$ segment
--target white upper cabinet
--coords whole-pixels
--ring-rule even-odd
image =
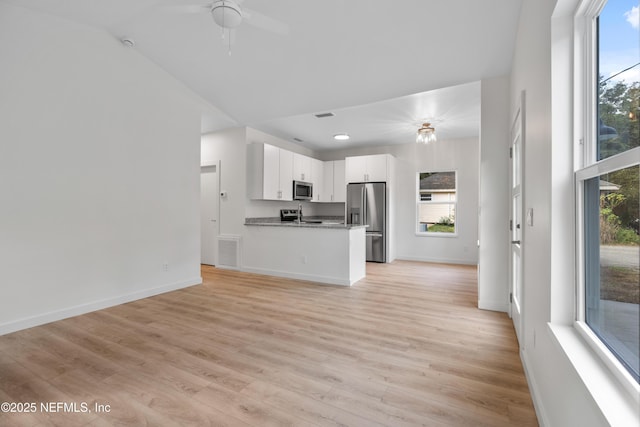
[[[248,160],[247,165],[248,179],[247,183],[249,195],[251,199],[269,200],[292,200],[292,183],[293,153],[268,144],[256,143],[252,143],[248,148]]]
[[[311,168],[312,162],[311,158],[297,153],[293,153],[293,179],[300,181],[310,182],[312,173]]]
[[[262,176],[263,178],[262,193],[258,198],[263,199],[270,199],[275,200],[279,199],[281,195],[280,178],[280,148],[266,144],[263,144],[263,151],[264,155],[263,160],[263,171]]]
[[[346,157],[346,178],[347,182],[387,182],[389,179],[390,155],[386,154],[382,154],[378,155],[373,155],[350,157]]]
[[[280,197],[281,200],[293,200],[293,178],[292,174],[293,162],[293,153],[286,150],[280,149],[279,156],[279,169]]]
[[[333,186],[333,197],[331,201],[336,202],[346,202],[346,191],[345,168],[345,160],[338,160],[333,162],[334,166],[333,171],[334,171]]]
[[[324,162],[324,188],[321,197],[321,201],[326,202],[346,202],[345,164],[345,160],[339,160],[337,161],[330,161]]]
[[[311,159],[311,172],[310,181],[313,185],[313,202],[323,202],[327,201],[326,189],[324,183],[324,162],[320,160],[315,159]]]

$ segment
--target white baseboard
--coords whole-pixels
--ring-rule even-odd
[[[243,266],[242,271],[252,273],[273,276],[314,282],[322,284],[349,286],[353,284],[349,280],[345,279],[327,276],[311,275],[307,274],[274,270],[260,268],[244,267]]]
[[[436,263],[450,264],[469,265],[477,265],[479,261],[475,260],[469,260],[453,259],[441,258],[423,257],[419,257],[408,255],[398,255],[395,259],[399,260],[414,261]]]
[[[548,422],[548,418],[543,404],[543,400],[540,395],[540,391],[535,379],[530,370],[530,364],[528,361],[527,353],[520,351],[520,357],[523,365],[525,376],[526,377],[538,421],[539,427],[546,427],[552,425]]]
[[[137,300],[172,291],[200,284],[202,283],[202,277],[196,277],[191,279],[131,293],[75,306],[9,322],[0,325],[0,336],[21,330],[68,318]]]
[[[496,301],[478,300],[478,308],[484,310],[495,311],[509,313],[509,304],[504,302]]]

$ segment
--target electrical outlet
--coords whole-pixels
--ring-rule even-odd
[[[301,258],[301,261],[303,264],[307,264],[307,256],[305,255],[304,254]]]
[[[169,265],[166,261],[164,264],[163,262],[163,271],[166,271],[164,272],[168,271]]]

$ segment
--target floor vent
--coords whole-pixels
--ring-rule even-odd
[[[236,235],[220,235],[218,238],[218,263],[217,267],[232,269],[240,269],[240,236]]]

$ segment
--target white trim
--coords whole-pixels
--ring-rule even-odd
[[[360,280],[360,279],[352,281],[335,277],[327,276],[312,275],[306,274],[260,268],[243,267],[240,271],[251,273],[300,280],[314,282],[320,284],[350,286]]]
[[[611,172],[634,166],[640,163],[640,147],[634,148],[607,158],[575,172],[577,181],[582,181],[602,175]]]
[[[408,255],[399,255],[395,258],[398,260],[413,261],[433,263],[447,264],[468,265],[477,265],[479,261],[475,260],[454,259],[448,258],[443,258],[423,257]]]
[[[613,378],[610,371],[582,337],[575,326],[565,326],[548,323],[547,325],[553,339],[552,340],[568,359],[609,425],[614,426],[635,426],[640,425],[640,408],[638,400],[638,393],[629,393],[626,387],[619,381]]]
[[[202,277],[198,277],[182,281],[168,284],[107,299],[92,302],[62,309],[6,323],[0,325],[0,336],[21,330],[72,317],[134,301],[200,284],[202,283]]]
[[[444,232],[415,232],[415,236],[418,237],[441,237],[450,238],[457,237],[459,236],[457,232],[452,233]]]
[[[528,353],[524,351],[520,351],[520,356],[529,388],[539,425],[539,426],[544,427],[551,426],[550,422],[543,403],[544,401],[543,395],[536,381],[531,368],[531,364],[528,358]]]
[[[574,326],[583,339],[589,346],[594,353],[599,357],[620,383],[635,399],[637,404],[640,405],[640,385],[630,374],[627,370],[611,352],[602,341],[585,322],[577,321]]]
[[[508,302],[496,301],[480,300],[479,298],[478,303],[478,308],[484,310],[495,311],[500,312],[509,313],[510,306]]]

